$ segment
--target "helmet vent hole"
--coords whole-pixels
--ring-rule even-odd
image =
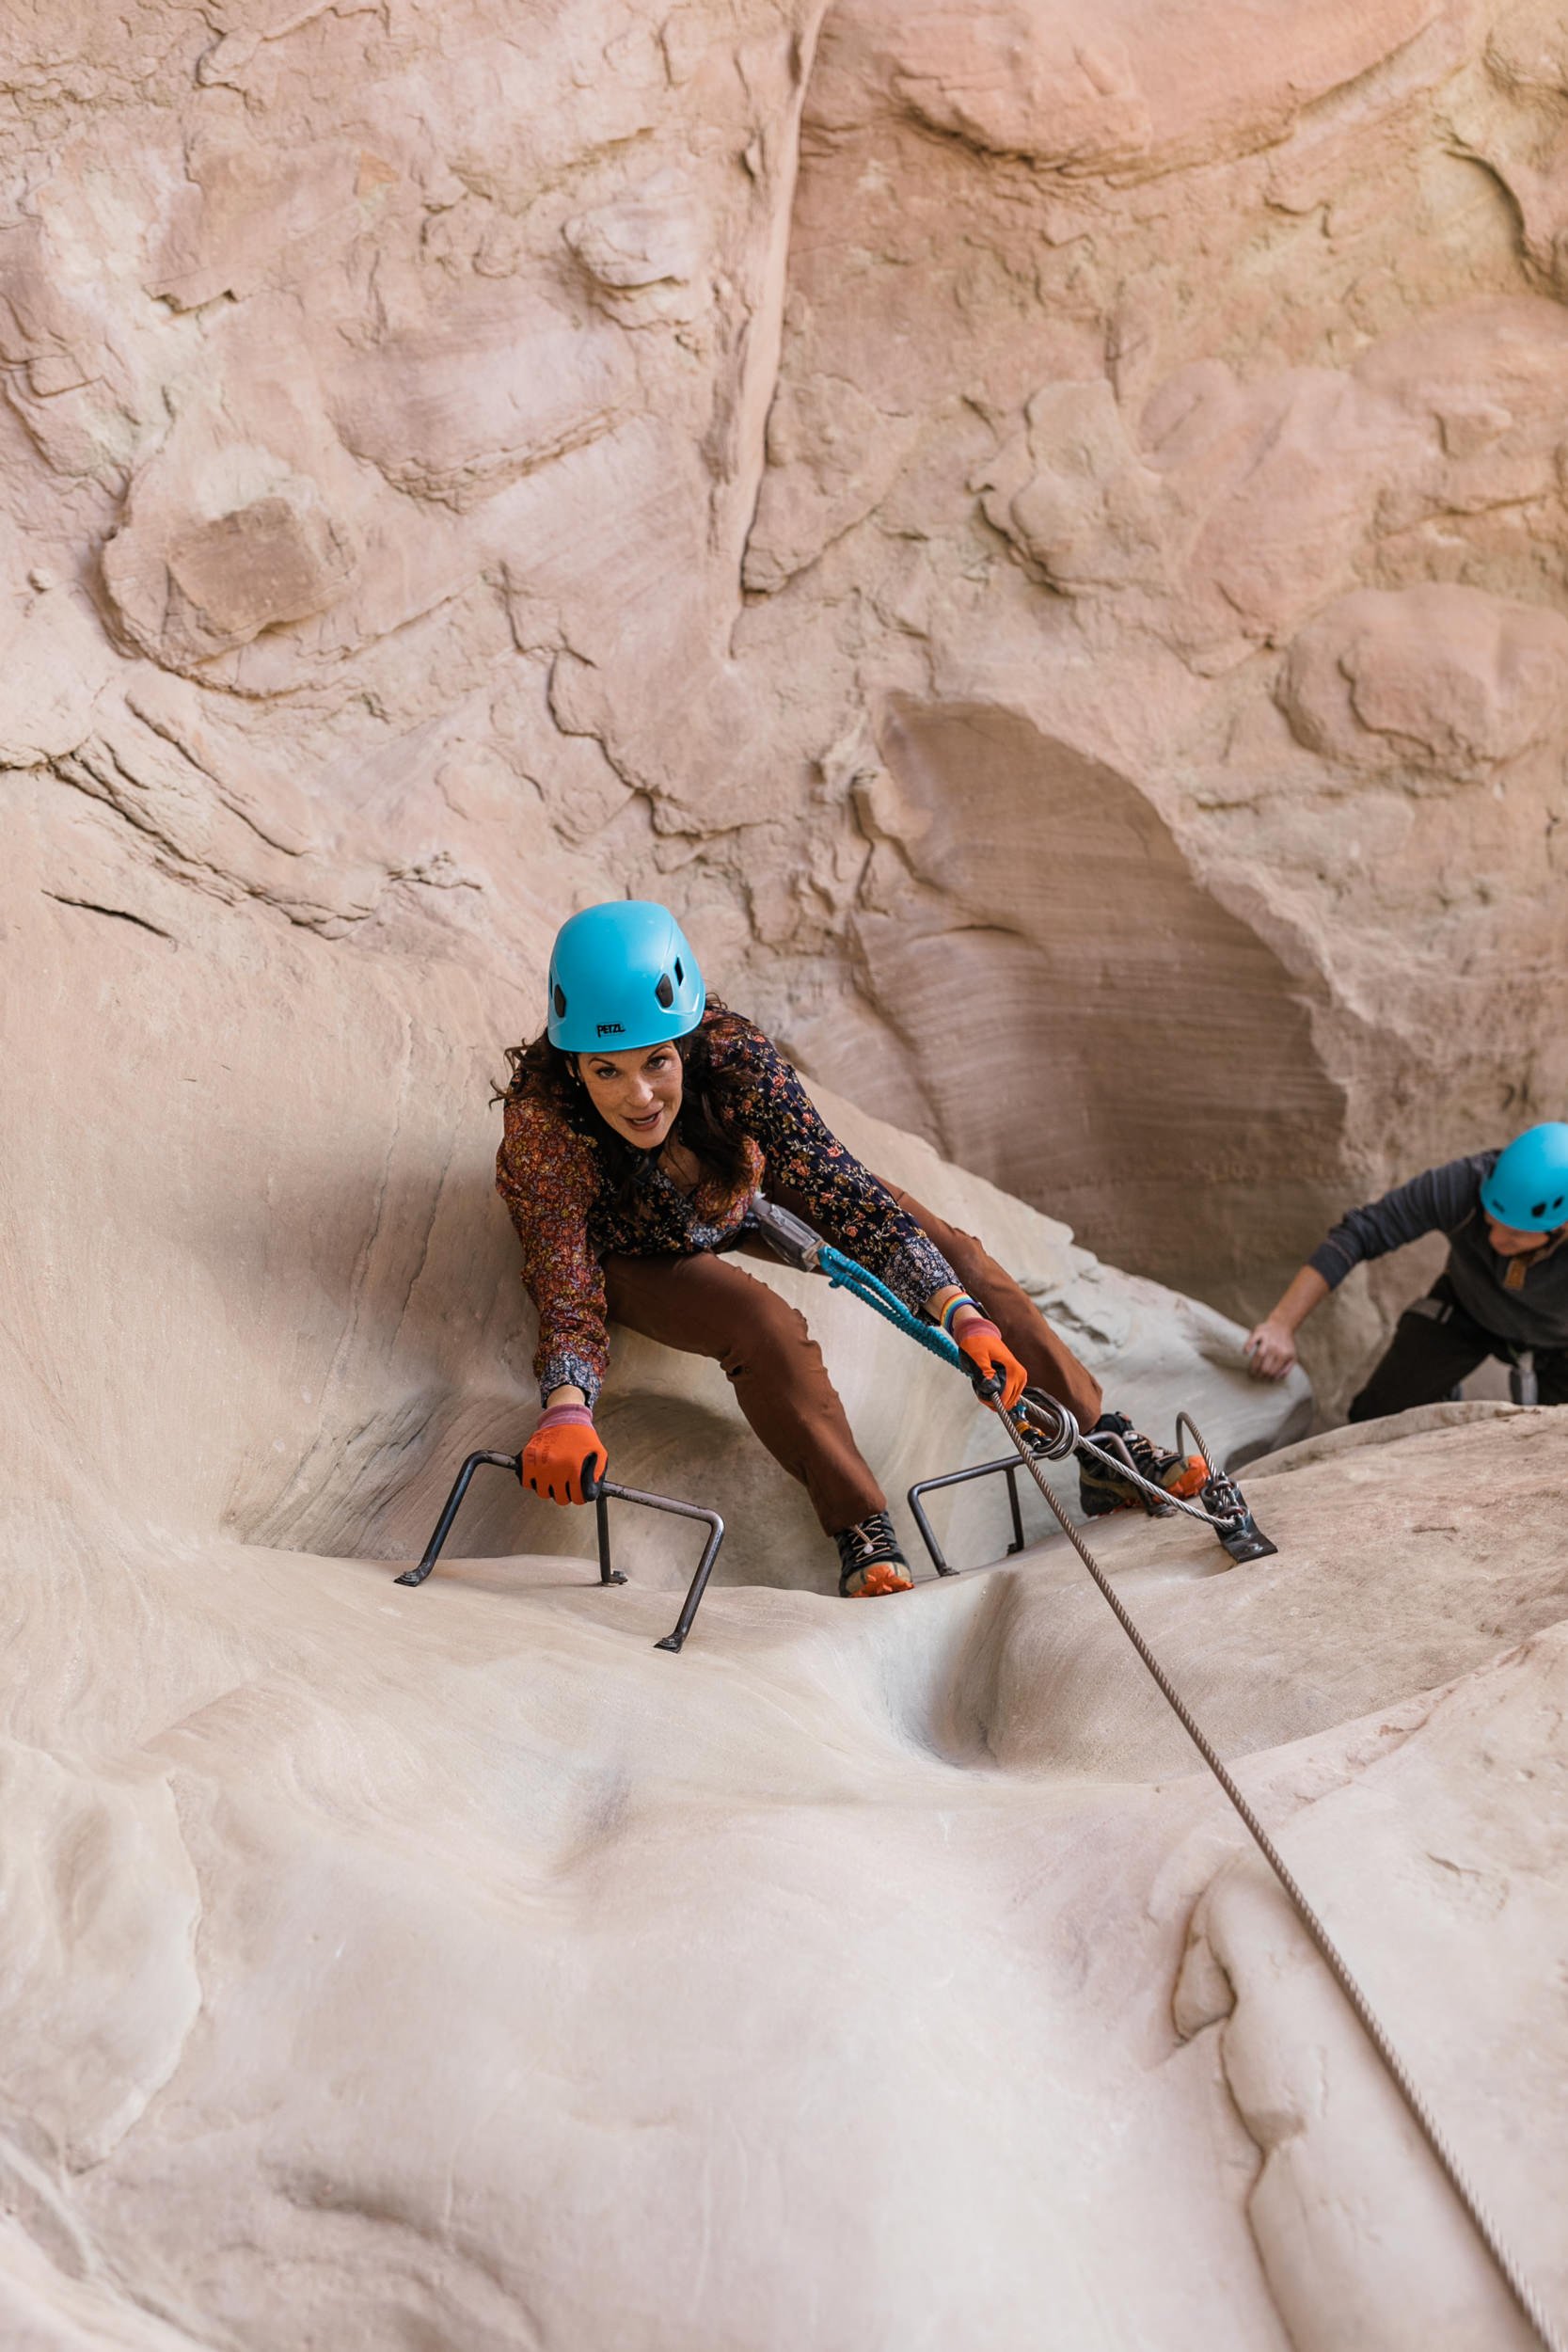
[[[673,1003],[674,988],[668,973],[661,976],[655,992],[657,1001],[662,1009],[669,1009]]]
[[[553,991],[553,999],[554,1009],[558,1019],[564,1016],[566,1009],[566,996],[558,982]]]
[[[673,962],[673,970],[674,979],[677,986],[684,985],[684,973],[682,963],[678,956]]]

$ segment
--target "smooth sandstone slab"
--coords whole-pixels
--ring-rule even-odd
[[[997,2346],[1112,2344],[1152,2328],[1164,2344],[1408,2343],[1523,2343],[1374,2067],[1177,1734],[1160,1727],[1135,1660],[1053,1552],[873,1608],[784,1592],[716,1591],[681,1660],[652,1648],[669,1602],[638,1583],[605,1595],[570,1561],[475,1563],[405,1594],[379,1567],[213,1544],[82,1549],[90,1613],[55,1607],[59,1564],[34,1564],[29,1711],[79,1755],[84,1803],[129,1773],[179,1820],[176,1847],[119,1846],[72,1906],[68,1950],[138,1948],[171,1984],[194,1963],[201,1996],[169,2049],[159,2015],[120,2010],[119,2067],[140,2110],[127,2129],[73,2159],[40,2114],[27,2153],[31,2252],[7,2289],[57,2341],[271,2344],[278,2325],[341,2344],[831,2343],[929,2330]],[[1560,1635],[1483,1662],[1550,1617],[1564,1417],[1534,1412],[1461,1432],[1465,1488],[1510,1508],[1450,1547],[1456,1595],[1416,1658],[1399,1605],[1432,1552],[1420,1521],[1446,1436],[1368,1448],[1355,1498],[1361,1553],[1330,1548],[1336,1465],[1256,1481],[1282,1550],[1256,1569],[1212,1576],[1179,1534],[1138,1519],[1099,1536],[1131,1606],[1209,1716],[1533,2269],[1561,2295],[1555,2108],[1567,2058],[1550,2021],[1551,1954],[1566,1935],[1552,1740]],[[55,2099],[93,2100],[94,2042],[55,2023]],[[954,1740],[979,1645],[1000,1668],[987,1738]],[[137,1720],[117,1737],[100,1708],[135,1655]],[[17,1787],[12,1837],[35,1842],[44,1785]],[[17,2027],[40,2013],[10,1962],[6,1989]],[[12,1915],[31,1933],[40,1898],[24,1882]]]

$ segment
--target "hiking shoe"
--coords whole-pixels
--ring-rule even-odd
[[[839,1594],[845,1597],[878,1597],[911,1589],[913,1581],[889,1514],[885,1511],[869,1514],[864,1519],[838,1533],[834,1537],[840,1559]]]
[[[1140,1475],[1170,1495],[1186,1500],[1197,1494],[1209,1477],[1208,1466],[1201,1456],[1164,1451],[1137,1430],[1125,1415],[1111,1410],[1102,1414],[1088,1436],[1097,1440],[1118,1437]],[[1098,1518],[1117,1510],[1140,1507],[1153,1515],[1164,1507],[1143,1493],[1129,1478],[1096,1456],[1079,1453],[1080,1476],[1080,1504],[1086,1518]]]

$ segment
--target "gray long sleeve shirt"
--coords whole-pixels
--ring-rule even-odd
[[[1459,1304],[1483,1330],[1513,1345],[1544,1349],[1568,1348],[1568,1243],[1560,1243],[1529,1264],[1518,1288],[1506,1283],[1511,1263],[1492,1249],[1480,1188],[1500,1154],[1495,1150],[1452,1161],[1424,1172],[1368,1205],[1349,1211],[1307,1261],[1334,1289],[1356,1263],[1381,1256],[1435,1230],[1449,1236],[1449,1254],[1446,1271]]]

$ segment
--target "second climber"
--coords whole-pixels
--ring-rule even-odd
[[[1296,1360],[1295,1330],[1357,1263],[1397,1249],[1431,1232],[1445,1234],[1449,1244],[1448,1264],[1429,1293],[1403,1311],[1387,1350],[1348,1408],[1353,1423],[1442,1400],[1488,1356],[1516,1364],[1528,1350],[1541,1404],[1568,1402],[1568,1122],[1535,1124],[1505,1146],[1427,1169],[1369,1205],[1351,1210],[1310,1256],[1270,1313],[1249,1335],[1245,1345],[1255,1376],[1279,1379]]]

